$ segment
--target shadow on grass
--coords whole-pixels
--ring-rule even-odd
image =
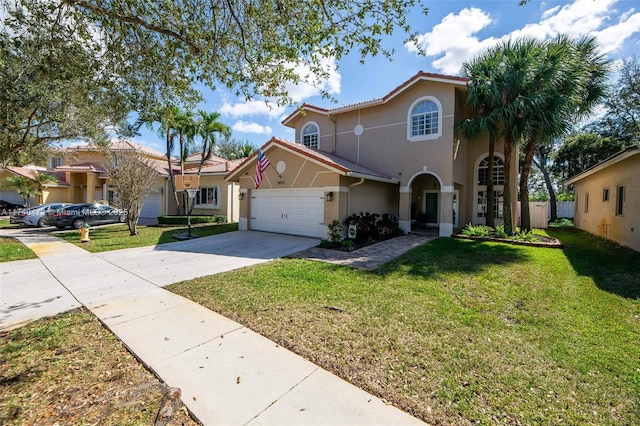
[[[449,238],[439,238],[409,251],[403,255],[378,269],[376,273],[383,276],[388,275],[400,270],[410,275],[428,277],[443,273],[455,272],[462,273],[474,273],[482,270],[488,265],[502,265],[519,263],[528,260],[527,251],[523,247],[497,243]]]
[[[601,290],[630,299],[640,299],[640,253],[595,236],[581,230],[568,228],[549,228],[547,233],[563,243],[563,252],[576,272],[581,275],[590,277]]]

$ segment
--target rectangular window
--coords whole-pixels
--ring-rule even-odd
[[[477,199],[477,217],[482,218],[487,218],[487,202],[486,191],[479,191]],[[498,219],[503,218],[503,191],[494,191],[494,218]]]
[[[585,197],[584,210],[585,213],[588,213],[589,203],[589,193],[585,193]]]
[[[603,202],[608,202],[609,200],[609,188],[604,188],[603,191]]]
[[[624,215],[625,199],[625,186],[623,185],[619,185],[621,186],[617,186],[616,197],[616,215],[620,216]]]
[[[54,168],[59,167],[63,165],[63,158],[59,157],[51,157],[50,162],[51,164],[51,168]]]
[[[219,187],[201,187],[196,195],[195,204],[200,206],[213,207],[218,207]]]

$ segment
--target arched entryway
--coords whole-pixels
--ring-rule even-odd
[[[411,215],[412,231],[438,230],[440,224],[441,192],[441,185],[437,177],[432,174],[425,173],[419,175],[414,178],[411,184]]]

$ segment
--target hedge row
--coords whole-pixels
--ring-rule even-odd
[[[211,216],[191,216],[191,224],[212,223],[227,223],[227,217],[223,215],[213,215]],[[187,225],[187,216],[182,216],[172,215],[170,216],[158,216],[158,223],[165,225]]]

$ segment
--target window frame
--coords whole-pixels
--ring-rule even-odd
[[[302,128],[300,134],[300,142],[302,145],[312,149],[320,149],[320,129],[319,125],[315,122],[314,121],[310,121],[310,122],[305,123]],[[315,142],[316,146],[311,146],[306,144],[305,141],[305,136],[309,136],[310,135],[305,135],[305,130],[311,126],[315,126],[316,130],[315,134],[316,138]]]
[[[616,216],[624,216],[626,194],[625,185],[617,185],[616,190],[616,211],[615,209]]]
[[[64,164],[64,158],[59,156],[51,156],[49,161],[51,170],[52,169],[54,169],[57,167],[63,166]]]
[[[409,107],[407,117],[407,140],[411,142],[430,140],[439,139],[442,135],[442,121],[443,111],[441,102],[436,97],[430,96],[424,96],[415,100]],[[437,128],[436,132],[425,134],[413,135],[413,123],[414,109],[423,102],[433,102],[437,108]]]
[[[198,192],[196,195],[194,202],[194,208],[207,209],[220,209],[220,186],[202,186],[198,188]],[[214,194],[214,203],[201,203],[201,195],[203,190],[213,190]]]

